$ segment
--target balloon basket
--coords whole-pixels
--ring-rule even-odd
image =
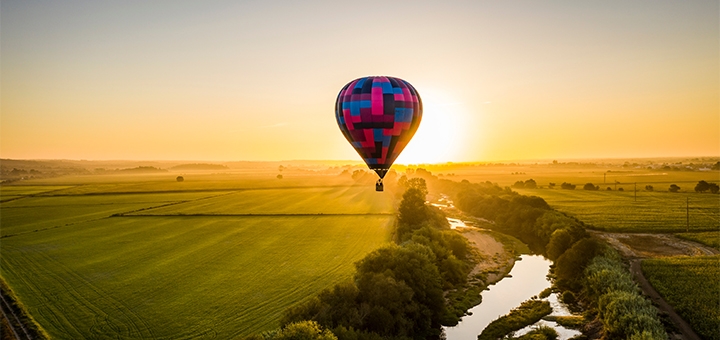
[[[383,179],[381,179],[376,182],[376,191],[379,192],[385,191],[384,190],[384,186],[382,180]]]

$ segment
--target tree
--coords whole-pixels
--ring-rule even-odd
[[[533,189],[537,188],[537,183],[533,179],[529,179],[524,182],[524,187],[529,189]]]
[[[570,183],[563,182],[561,185],[562,190],[563,189],[570,190],[574,190],[576,187],[577,186]]]
[[[548,186],[550,187],[548,188],[554,188],[556,184],[557,183],[550,182]]]
[[[279,174],[275,177],[278,179],[283,179],[283,175],[281,174]]]
[[[585,190],[599,190],[599,186],[596,186],[591,183],[586,183],[583,188]]]
[[[522,181],[517,181],[511,186],[514,188],[523,188],[525,187],[525,183]]]
[[[678,192],[680,189],[680,187],[675,184],[671,184],[669,188],[669,191],[672,192]]]
[[[177,176],[176,181],[179,182],[183,182],[184,180],[183,176]]]
[[[703,180],[702,180],[698,182],[694,189],[697,193],[698,192],[702,193],[709,190],[710,188],[710,184],[707,182]]]
[[[646,191],[653,191],[654,189],[655,188],[651,185],[646,185],[645,187]]]
[[[714,183],[709,183],[709,189],[711,193],[716,194],[720,191],[720,186],[718,184]]]
[[[405,192],[402,197],[402,200],[399,207],[399,223],[411,226],[418,226],[427,219],[427,210],[425,204],[427,190],[424,191],[420,188],[410,186]]]
[[[419,189],[424,198],[428,193],[427,184],[424,178],[415,177],[408,180],[407,181],[407,187],[410,188],[414,188]]]

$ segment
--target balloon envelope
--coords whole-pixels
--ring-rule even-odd
[[[402,79],[384,76],[370,76],[353,80],[342,88],[336,100],[335,113],[338,125],[343,134],[370,168],[382,178],[416,132],[422,117],[422,103],[419,95],[413,86]]]

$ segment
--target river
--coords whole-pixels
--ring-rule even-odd
[[[451,327],[444,327],[444,331],[448,340],[474,340],[490,322],[508,313],[523,302],[538,294],[551,285],[546,276],[552,262],[538,255],[521,255],[521,259],[515,263],[509,275],[494,285],[489,286],[487,290],[481,293],[482,303],[470,309],[471,315],[464,316],[458,325]],[[567,340],[581,333],[578,331],[564,328],[551,321],[542,320],[537,323],[515,333],[516,336],[524,334],[539,325],[546,325],[552,327],[558,332],[560,340]],[[561,316],[571,315],[565,306],[557,300],[557,295],[553,293],[546,300],[550,301],[553,311],[550,315]]]

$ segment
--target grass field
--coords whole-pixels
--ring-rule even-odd
[[[54,339],[95,338],[127,339],[158,338],[188,339],[202,337],[229,338],[275,328],[281,312],[287,307],[317,293],[324,288],[349,278],[354,269],[353,263],[389,239],[395,217],[390,193],[376,193],[373,186],[357,186],[351,181],[322,175],[287,180],[261,181],[253,188],[253,181],[234,176],[210,175],[177,183],[172,176],[153,176],[129,179],[112,176],[95,176],[84,178],[53,179],[31,184],[36,187],[4,186],[1,191],[17,198],[0,203],[1,240],[1,274],[36,319]],[[131,212],[145,215],[132,217]]]
[[[681,257],[650,259],[642,261],[642,269],[644,274],[655,288],[692,327],[703,339],[720,340],[720,307],[720,280],[720,256],[707,256],[705,257]]]
[[[642,191],[637,193],[637,201],[632,191],[591,191],[580,189],[571,190],[553,189],[513,189],[522,194],[539,196],[546,200],[553,208],[574,216],[596,229],[617,232],[685,232],[687,228],[691,231],[711,231],[720,229],[720,196],[712,194],[655,192]],[[689,202],[689,229],[687,222],[686,202]]]

